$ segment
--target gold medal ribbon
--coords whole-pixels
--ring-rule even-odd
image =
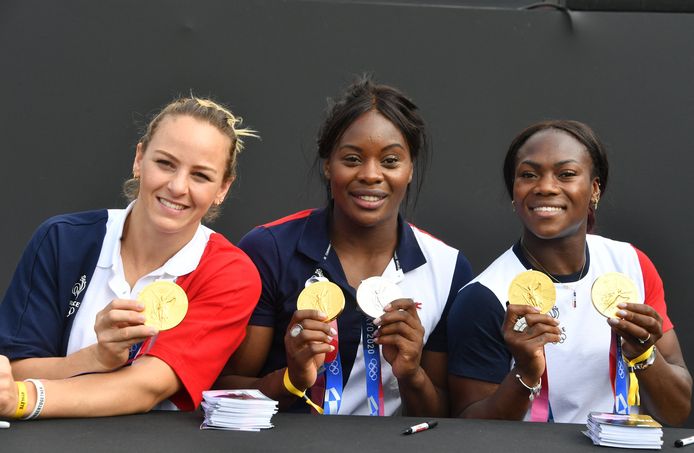
[[[635,373],[634,366],[635,365],[648,359],[653,352],[653,346],[651,346],[643,353],[630,361],[626,356],[622,356],[627,364],[629,371],[629,384],[628,403],[630,406],[635,405],[640,405],[640,401],[638,381]]]
[[[284,385],[287,391],[296,396],[303,399],[305,402],[320,414],[323,414],[323,408],[317,405],[306,395],[306,390],[302,391],[296,388],[290,380],[288,372],[288,368],[285,368],[283,380]]]

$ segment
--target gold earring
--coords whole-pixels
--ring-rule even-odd
[[[512,200],[511,203],[512,207],[512,211],[515,212],[516,212],[515,200]]]
[[[599,197],[600,196],[596,197],[592,200],[593,204],[593,210],[596,211],[597,211],[599,202]]]

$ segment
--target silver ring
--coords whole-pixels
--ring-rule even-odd
[[[298,323],[293,326],[292,327],[289,333],[291,337],[296,337],[304,330],[303,326],[299,323]]]
[[[527,322],[524,317],[519,317],[513,327],[513,331],[521,333],[524,332],[528,326]]]
[[[651,334],[649,333],[647,337],[644,339],[637,338],[637,339],[641,345],[646,344],[651,338]]]

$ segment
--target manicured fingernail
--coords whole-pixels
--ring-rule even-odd
[[[627,304],[622,302],[623,303],[619,303],[618,306],[620,308],[626,308],[627,306]]]
[[[327,338],[327,342],[330,343],[333,341],[333,337],[332,336],[328,336]]]
[[[388,303],[390,304],[388,304],[384,307],[384,311],[389,311],[393,309],[392,304]]]
[[[337,331],[334,328],[330,327],[330,334],[333,336],[337,335]]]
[[[623,310],[618,310],[617,313],[620,317],[624,317],[627,316],[627,312]]]
[[[379,326],[381,322],[381,318],[380,317],[373,319],[373,324]]]
[[[144,305],[140,303],[139,303],[136,305],[136,309],[139,310],[144,310]]]
[[[532,308],[537,312],[541,312],[541,308],[539,307],[533,306]]]
[[[608,318],[608,323],[611,325],[617,325],[619,324],[619,320],[614,318]]]
[[[157,329],[152,327],[152,328],[149,329],[149,335],[152,336],[156,335],[158,332],[158,330]]]
[[[327,316],[327,314],[321,311],[319,311],[318,314],[318,316],[322,318],[326,318]]]
[[[145,316],[143,315],[139,315],[137,318],[137,322],[144,323],[146,320]]]
[[[335,349],[336,348],[332,345],[330,345],[330,352],[334,351]]]

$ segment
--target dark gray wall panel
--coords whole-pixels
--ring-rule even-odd
[[[519,229],[501,182],[501,164],[506,146],[518,131],[533,121],[555,117],[574,118],[591,124],[609,145],[612,169],[610,185],[597,214],[601,233],[636,244],[650,255],[664,278],[670,311],[689,363],[694,365],[694,313],[689,309],[694,220],[691,210],[692,129],[694,125],[694,14],[667,14],[498,10],[368,3],[278,1],[170,1],[6,0],[0,3],[0,87],[4,95],[0,116],[3,163],[0,170],[5,215],[0,228],[0,288],[5,288],[22,249],[37,225],[48,216],[62,212],[123,205],[119,185],[129,173],[139,130],[148,114],[177,94],[211,95],[226,102],[262,134],[262,141],[250,140],[241,160],[240,177],[223,215],[214,227],[235,241],[254,225],[324,202],[322,188],[309,172],[314,153],[314,136],[322,118],[326,97],[336,94],[357,72],[372,71],[380,81],[397,85],[416,99],[431,127],[435,153],[419,204],[410,217],[420,226],[465,251],[478,272],[518,237]]]

